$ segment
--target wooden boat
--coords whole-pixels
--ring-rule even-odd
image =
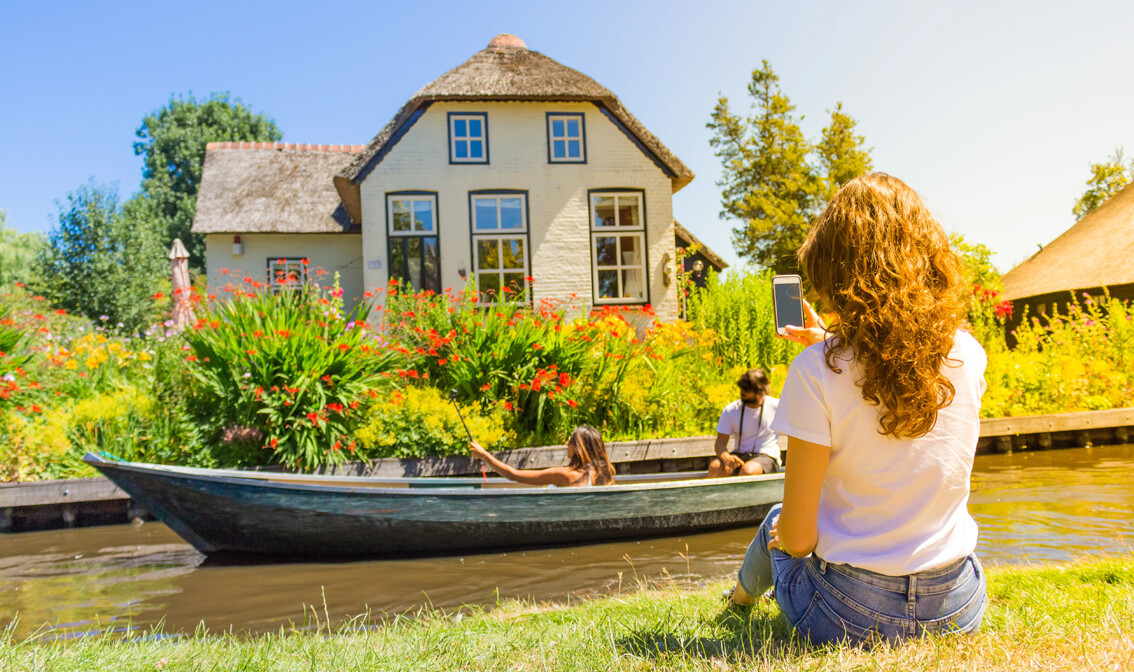
[[[384,557],[471,553],[672,535],[757,524],[783,494],[783,474],[709,479],[699,472],[620,476],[615,485],[572,488],[527,487],[498,478],[372,478],[203,469],[114,461],[89,453],[83,458],[202,553],[314,558]]]

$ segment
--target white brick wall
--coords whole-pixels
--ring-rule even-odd
[[[239,234],[243,245],[243,255],[233,255],[233,234],[210,234],[206,236],[206,265],[210,292],[223,296],[221,290],[227,282],[239,282],[245,275],[266,283],[268,263],[270,259],[299,257],[309,259],[309,275],[314,279],[319,268],[328,272],[318,277],[320,284],[328,288],[334,285],[334,272],[339,272],[345,307],[350,308],[363,292],[362,253],[359,234]],[[228,269],[230,275],[220,274],[221,269]]]
[[[675,284],[665,288],[662,278],[663,256],[674,257],[671,179],[592,103],[482,102],[441,102],[433,104],[361,184],[363,223],[363,287],[383,287],[388,280],[386,192],[416,190],[437,191],[442,288],[464,286],[457,269],[471,269],[469,191],[487,189],[519,189],[528,190],[531,274],[535,277],[534,294],[537,302],[544,297],[566,298],[570,293],[593,305],[587,189],[628,188],[645,189],[645,205],[649,300],[660,317],[675,318],[678,308]],[[449,165],[447,112],[488,112],[489,165]],[[546,112],[582,112],[585,116],[587,164],[548,164],[547,154]],[[379,260],[381,269],[370,269],[365,261]]]

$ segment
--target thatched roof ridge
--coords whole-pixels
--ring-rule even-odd
[[[415,116],[434,101],[451,100],[519,101],[591,101],[606,111],[627,129],[629,135],[652,157],[671,179],[674,193],[695,177],[691,170],[625,109],[613,93],[589,77],[538,52],[527,49],[522,40],[511,35],[499,35],[483,50],[473,55],[470,59],[445,73],[418,91],[383,129],[336,178],[336,186],[353,217],[361,217],[351,206],[359,197],[351,193],[381,159]]]
[[[701,241],[693,234],[675,219],[674,226],[675,236],[686,242],[689,246],[697,246],[699,252],[717,268],[722,270],[729,267],[729,264],[722,259],[718,254]]]
[[[208,143],[192,232],[201,234],[224,233],[329,233],[358,232],[358,227],[351,224],[331,179],[362,149],[357,145],[297,145],[290,143]]]
[[[1124,188],[1031,257],[1003,276],[1005,297],[1011,300],[1073,290],[1134,283],[1134,203],[1134,183]]]

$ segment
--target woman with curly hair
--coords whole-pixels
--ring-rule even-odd
[[[791,364],[772,428],[789,437],[783,504],[772,508],[747,553],[730,601],[743,606],[774,585],[776,602],[798,633],[815,643],[897,641],[928,633],[973,632],[980,626],[986,599],[985,574],[974,553],[978,529],[967,509],[972,465],[979,433],[979,411],[987,356],[972,336],[962,330],[962,266],[944,231],[914,191],[897,178],[877,172],[851,180],[840,189],[815,221],[797,256],[815,294],[838,319],[827,329],[807,304],[807,325],[788,329],[788,338],[808,346]]]

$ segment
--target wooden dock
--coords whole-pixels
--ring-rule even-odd
[[[127,522],[134,519],[147,517],[147,513],[104,477],[83,479],[0,484],[0,533]],[[1134,408],[982,420],[977,454],[1129,443],[1134,429]],[[619,474],[705,470],[714,455],[715,436],[610,442],[607,451]],[[325,473],[392,477],[464,476],[481,474],[481,463],[464,455],[440,458],[388,459],[349,463],[328,469]],[[536,469],[565,464],[567,460],[565,447],[519,448],[500,455],[507,463],[519,468]]]

